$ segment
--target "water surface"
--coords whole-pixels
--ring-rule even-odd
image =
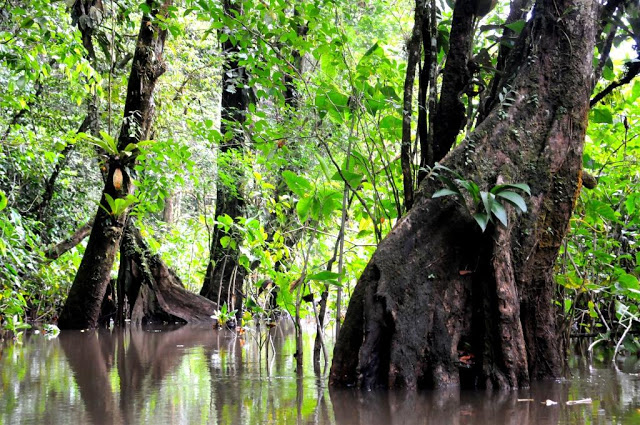
[[[231,331],[192,327],[134,328],[85,332],[65,331],[58,338],[48,339],[42,335],[25,335],[21,344],[0,344],[0,424],[294,424],[346,424],[370,425],[403,424],[475,424],[551,425],[562,424],[640,424],[640,366],[636,360],[630,358],[614,367],[608,362],[576,362],[570,379],[537,383],[531,389],[501,393],[449,390],[414,393],[398,391],[382,392],[364,392],[349,390],[329,390],[324,377],[315,375],[310,363],[312,333],[306,336],[305,375],[298,379],[295,373],[295,342],[290,327],[285,322],[270,331],[271,343],[264,332],[248,331],[241,337]],[[592,398],[591,404],[567,405],[566,401]],[[558,403],[546,406],[546,399]]]

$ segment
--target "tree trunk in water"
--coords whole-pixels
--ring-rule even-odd
[[[586,130],[595,37],[597,4],[588,0],[539,0],[533,14],[511,56],[503,89],[508,93],[509,103],[496,106],[470,137],[445,157],[442,163],[486,191],[498,183],[529,183],[533,195],[527,200],[529,212],[518,216],[509,207],[509,226],[490,225],[484,234],[469,213],[455,198],[430,198],[441,185],[438,180],[424,179],[414,206],[381,243],[356,286],[334,353],[330,381],[333,386],[388,387],[439,387],[453,385],[512,388],[529,385],[530,379],[561,376],[564,363],[564,348],[557,333],[555,320],[553,267],[579,190],[583,140]],[[471,362],[460,359],[463,354],[473,356]]]
[[[151,254],[139,231],[133,224],[129,223],[125,230],[121,246],[120,272],[118,278],[118,319],[121,324],[124,318],[128,318],[135,324],[154,322],[214,323],[215,319],[211,318],[217,308],[215,303],[199,295],[192,293],[186,289],[177,275],[163,263],[159,256]]]
[[[102,303],[122,234],[128,211],[113,210],[107,201],[107,196],[115,200],[122,199],[134,191],[129,173],[135,165],[136,150],[129,156],[119,154],[131,144],[148,138],[154,112],[153,93],[156,81],[165,72],[165,64],[161,58],[167,31],[159,28],[152,16],[166,13],[171,1],[165,1],[161,11],[155,10],[155,2],[148,0],[147,5],[153,9],[150,15],[145,14],[142,20],[127,89],[123,121],[117,143],[118,153],[111,153],[108,162],[109,168],[105,186],[86,250],[58,322],[59,328],[93,328],[97,326]]]
[[[227,39],[222,45],[225,62],[223,67],[222,88],[221,132],[225,137],[220,146],[218,165],[217,192],[215,216],[218,217],[226,214],[233,219],[244,216],[244,179],[242,165],[237,163],[235,157],[242,153],[245,143],[244,124],[249,103],[248,93],[246,87],[248,79],[246,69],[239,64],[239,46]],[[246,271],[238,261],[239,247],[242,242],[242,236],[237,234],[233,228],[226,230],[216,224],[210,250],[210,259],[200,294],[220,305],[227,303],[229,310],[237,309],[240,316],[243,296],[242,288]],[[232,0],[224,0],[223,5],[225,13],[231,17],[242,13],[241,5]],[[228,241],[223,247],[222,240]]]

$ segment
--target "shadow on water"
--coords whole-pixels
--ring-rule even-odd
[[[463,425],[470,424],[554,425],[559,424],[640,424],[640,365],[636,358],[628,358],[613,368],[608,358],[574,359],[571,379],[538,383],[526,390],[498,393],[450,389],[415,393],[402,391],[372,392],[328,389],[324,377],[314,375],[310,359],[305,358],[305,376],[296,378],[294,361],[295,343],[291,328],[285,323],[269,331],[272,339],[259,350],[260,333],[249,330],[241,338],[232,332],[193,327],[131,328],[111,331],[64,332],[56,339],[48,340],[41,335],[25,336],[24,343],[0,345],[0,424],[39,423],[53,424],[74,423],[113,424],[338,424],[342,425],[423,424]],[[566,401],[592,398],[591,404],[566,405]],[[310,332],[305,341],[305,353],[311,353],[312,336]],[[550,399],[558,404],[548,406],[541,403]]]

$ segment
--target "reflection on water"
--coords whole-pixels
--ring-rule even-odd
[[[521,425],[574,424],[640,424],[640,365],[630,360],[616,368],[576,365],[571,379],[538,383],[530,389],[516,392],[497,393],[450,390],[415,393],[401,392],[364,392],[348,390],[328,390],[325,379],[314,376],[309,359],[305,357],[307,370],[304,378],[296,379],[294,358],[295,344],[291,330],[285,323],[271,330],[272,342],[259,351],[255,332],[248,332],[242,339],[231,332],[192,327],[83,332],[64,331],[57,339],[48,340],[40,335],[27,336],[22,344],[0,345],[0,424],[36,423],[57,424],[75,423],[114,424],[356,424],[360,425],[405,424],[508,424]],[[565,401],[592,398],[592,404],[567,406]],[[305,354],[310,355],[312,335],[308,335]],[[557,405],[547,406],[540,403],[548,399],[555,401]]]

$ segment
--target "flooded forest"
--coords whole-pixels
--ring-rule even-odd
[[[0,0],[0,268],[0,423],[193,424],[630,424],[640,422],[640,164],[640,2],[636,0],[291,0]]]

